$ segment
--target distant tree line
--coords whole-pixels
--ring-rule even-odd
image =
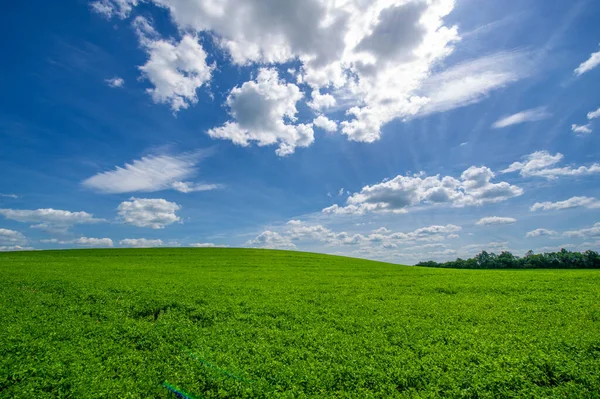
[[[440,263],[433,261],[419,262],[417,266],[445,268],[476,269],[525,269],[536,268],[591,269],[600,268],[600,256],[597,252],[589,250],[582,253],[578,252],[573,252],[563,249],[559,252],[539,254],[534,254],[533,251],[529,251],[522,257],[516,256],[509,252],[505,251],[498,255],[484,251],[472,258],[466,259],[459,258],[454,261]]]

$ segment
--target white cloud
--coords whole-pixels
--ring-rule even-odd
[[[110,87],[117,88],[123,87],[124,83],[125,83],[124,79],[123,79],[119,77],[114,77],[110,79],[106,79],[105,81]]]
[[[230,121],[218,128],[211,129],[207,132],[211,137],[231,140],[235,145],[248,146],[250,141],[254,141],[260,146],[279,144],[276,154],[283,156],[294,153],[296,147],[307,147],[314,142],[314,134],[312,125],[285,123],[288,121],[295,122],[297,113],[296,104],[303,96],[298,86],[280,80],[276,69],[263,69],[259,71],[256,80],[246,82],[240,87],[234,87],[228,96],[227,103],[234,121]]]
[[[502,52],[483,57],[458,65],[443,72],[433,76],[425,82],[423,90],[427,99],[418,113],[425,115],[437,112],[442,112],[476,103],[484,99],[493,91],[503,88],[528,76],[532,70],[530,54],[518,51],[512,52]]]
[[[321,115],[314,119],[313,124],[318,127],[328,132],[336,132],[338,129],[338,125],[336,121],[333,121],[329,119],[323,115]]]
[[[572,132],[582,134],[588,134],[592,133],[591,126],[591,124],[583,125],[572,124],[571,127]]]
[[[27,240],[23,234],[19,232],[11,230],[0,228],[0,244],[7,245],[21,245],[26,244]]]
[[[70,240],[60,240],[55,238],[53,239],[44,239],[39,241],[42,243],[47,243],[65,245],[69,245],[74,244],[86,247],[95,247],[99,248],[106,247],[113,247],[113,241],[109,238],[97,238],[79,237],[81,238]]]
[[[536,229],[532,231],[527,232],[525,237],[528,238],[538,237],[549,236],[556,236],[558,232],[551,230],[545,229],[539,228],[541,229]]]
[[[99,173],[87,179],[82,183],[85,187],[105,193],[153,192],[172,189],[185,193],[218,189],[222,187],[217,184],[200,184],[181,181],[189,178],[196,174],[196,165],[203,155],[199,153],[194,154],[184,154],[176,156],[162,155],[144,157],[122,167],[117,167],[111,171]]]
[[[383,228],[378,229],[368,234],[341,232],[336,232],[319,224],[315,225],[307,224],[299,221],[295,224],[287,224],[282,231],[277,232],[270,230],[264,231],[253,240],[248,241],[246,245],[255,247],[278,248],[295,248],[299,243],[310,244],[323,244],[329,247],[337,247],[358,246],[370,248],[376,247],[381,249],[390,250],[402,245],[415,245],[415,243],[432,242],[439,242],[459,236],[452,234],[462,230],[461,226],[451,225],[435,225],[421,228],[408,232],[396,232]]]
[[[595,119],[600,117],[600,108],[597,109],[597,110],[589,112],[587,115],[587,118],[590,120]]]
[[[519,172],[522,177],[542,177],[551,180],[563,176],[580,176],[600,173],[600,164],[595,163],[588,167],[582,166],[576,168],[568,166],[566,167],[550,167],[557,164],[563,159],[563,155],[559,153],[552,155],[546,151],[538,151],[524,157],[524,162],[515,162],[506,169],[500,172],[503,173]]]
[[[354,0],[342,1],[320,0],[285,1],[275,0],[149,0],[169,12],[179,31],[187,34],[210,34],[235,63],[241,65],[272,65],[296,60],[300,65],[292,71],[298,84],[304,83],[311,87],[313,94],[307,105],[318,110],[336,106],[347,110],[347,119],[341,123],[342,132],[352,141],[372,142],[380,138],[382,126],[397,118],[406,118],[449,110],[483,100],[492,92],[526,77],[532,69],[529,54],[521,51],[504,52],[485,56],[440,71],[441,62],[453,53],[455,43],[460,41],[458,27],[447,24],[443,19],[455,9],[455,0],[402,1],[398,0]],[[215,137],[226,138],[244,146],[249,141],[273,144],[286,141],[271,137],[269,141],[234,122],[212,130]],[[102,0],[104,15],[113,15],[114,3]],[[171,105],[176,109],[192,102],[186,96]],[[291,153],[296,145],[279,149],[281,154]],[[310,145],[311,134],[306,127],[303,135]],[[164,53],[172,54],[174,45]],[[294,132],[287,129],[286,138]]]
[[[201,86],[210,81],[214,66],[207,64],[207,55],[200,43],[197,36],[185,33],[179,43],[160,38],[147,20],[142,17],[137,17],[134,22],[134,26],[138,32],[140,43],[145,49],[149,57],[146,63],[139,68],[145,78],[155,87],[147,90],[155,103],[162,103],[169,104],[174,113],[182,109],[187,109],[189,105],[197,103],[198,99],[196,92]]]
[[[50,231],[61,232],[65,232],[70,227],[77,224],[89,224],[103,222],[107,220],[94,218],[93,215],[86,212],[73,212],[49,208],[47,209],[28,210],[6,209],[0,209],[0,214],[6,218],[12,220],[25,223],[34,223],[31,227]]]
[[[279,233],[268,230],[263,232],[254,239],[246,243],[247,246],[256,247],[278,249],[294,249],[297,247],[292,243],[290,238],[281,236]]]
[[[319,90],[312,90],[312,101],[308,102],[307,105],[312,108],[319,111],[334,107],[335,107],[337,103],[335,97],[329,93],[321,94]]]
[[[595,209],[600,208],[600,200],[595,198],[585,197],[573,197],[567,200],[556,202],[539,202],[534,204],[530,209],[531,211],[546,210],[561,210],[574,208],[579,207],[583,207],[591,209]]]
[[[23,251],[27,251],[34,250],[34,248],[30,247],[25,247],[17,245],[15,246],[0,246],[0,252],[10,252]]]
[[[146,248],[163,246],[163,241],[159,239],[144,239],[146,238],[133,239],[129,238],[129,239],[120,240],[119,245],[125,247]]]
[[[10,198],[14,199],[18,199],[19,197],[17,195],[13,194],[4,194],[0,193],[0,197]]]
[[[181,208],[178,204],[162,199],[145,199],[131,198],[130,201],[124,201],[118,207],[118,213],[125,223],[140,227],[148,227],[154,229],[161,229],[166,226],[181,220],[175,213]]]
[[[600,223],[596,223],[590,228],[586,228],[578,230],[574,230],[563,233],[563,236],[567,237],[576,238],[591,238],[600,237]]]
[[[480,219],[476,224],[486,226],[491,225],[495,225],[512,224],[518,221],[514,218],[506,217],[500,217],[494,216],[492,217],[485,217]]]
[[[580,76],[585,73],[592,70],[593,69],[600,65],[600,51],[591,54],[589,59],[582,63],[575,69],[574,73],[578,76]]]
[[[91,7],[93,11],[98,13],[104,16],[109,19],[115,16],[120,18],[124,18],[128,17],[133,7],[138,6],[138,0],[99,0],[91,3]]]
[[[74,241],[74,243],[82,246],[91,247],[113,247],[113,241],[109,238],[95,238],[81,237]]]
[[[428,205],[449,204],[456,207],[472,206],[500,202],[523,194],[523,189],[505,182],[494,183],[490,180],[496,176],[488,167],[477,167],[473,166],[462,173],[460,180],[450,176],[440,177],[439,175],[426,177],[422,174],[411,176],[399,176],[372,186],[364,186],[360,192],[354,194],[347,199],[345,206],[334,205],[323,210],[324,213],[343,214],[361,214],[367,212],[388,212],[405,213],[408,209],[421,205]]]
[[[545,107],[540,107],[520,112],[509,116],[504,117],[497,121],[491,126],[494,128],[504,128],[510,126],[527,122],[531,122],[543,120],[548,118],[552,116],[546,109]]]
[[[190,247],[199,248],[223,248],[227,246],[222,245],[217,245],[213,243],[193,243],[189,245]]]
[[[184,193],[198,192],[215,190],[223,188],[223,186],[219,184],[202,184],[187,182],[181,182],[177,181],[177,182],[172,183],[171,187],[175,190]]]

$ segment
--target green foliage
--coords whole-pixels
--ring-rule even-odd
[[[461,270],[408,267],[337,257],[293,252],[234,249],[170,249],[120,250],[35,251],[0,255],[0,398],[174,398],[163,382],[199,398],[600,398],[600,270]],[[504,255],[502,262],[512,262],[514,258]]]
[[[455,261],[440,263],[433,261],[419,262],[416,266],[444,268],[473,269],[529,269],[533,268],[570,269],[600,269],[600,255],[596,252],[589,250],[583,253],[567,251],[563,248],[560,252],[539,254],[534,254],[533,251],[528,251],[524,257],[520,258],[504,250],[499,256],[493,253],[482,252],[471,259],[465,260],[459,258]]]

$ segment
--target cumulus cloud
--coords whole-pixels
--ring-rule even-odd
[[[254,239],[247,242],[247,246],[271,248],[294,248],[301,243],[306,244],[323,244],[329,247],[351,247],[355,246],[371,248],[375,247],[386,250],[390,250],[402,245],[413,245],[426,242],[438,242],[457,237],[454,233],[460,232],[462,228],[453,224],[428,226],[407,232],[396,232],[383,228],[375,230],[369,234],[338,232],[319,224],[309,224],[300,222],[295,224],[287,224],[282,230],[277,232],[270,230],[264,231]]]
[[[514,218],[508,217],[501,217],[494,216],[490,217],[486,217],[482,218],[475,224],[485,226],[491,225],[495,225],[512,224],[518,221]]]
[[[454,10],[455,0],[401,1],[377,0],[368,1],[356,0],[336,2],[325,0],[280,1],[276,0],[225,0],[217,1],[167,0],[149,0],[169,12],[179,31],[185,35],[209,33],[237,65],[272,65],[296,60],[301,64],[293,72],[299,82],[312,87],[312,100],[306,103],[316,111],[335,106],[347,109],[347,119],[341,123],[342,132],[352,141],[372,142],[379,139],[382,126],[398,117],[404,119],[448,110],[481,101],[492,92],[526,77],[531,71],[530,55],[521,51],[503,52],[468,61],[439,72],[440,62],[449,56],[460,39],[457,26],[448,25],[443,19]],[[239,144],[254,141],[265,143],[248,129],[231,122],[212,131],[216,137],[231,139]],[[104,15],[128,15],[128,11],[115,13],[116,6],[112,1],[102,0]],[[192,102],[187,95],[177,96],[181,101],[170,100],[176,110]],[[170,43],[164,54],[174,54],[176,44]],[[267,143],[286,141],[272,138]],[[311,136],[307,130],[302,136]],[[293,133],[289,128],[286,137]],[[206,65],[198,70],[206,71]],[[201,75],[210,78],[208,73]]]
[[[388,212],[403,213],[419,205],[433,205],[448,204],[455,207],[474,206],[490,203],[500,202],[524,194],[522,189],[506,182],[494,183],[490,181],[496,176],[489,168],[472,166],[461,174],[460,179],[448,176],[440,177],[440,175],[426,177],[422,174],[410,176],[398,176],[375,185],[363,187],[361,191],[350,196],[347,200],[345,206],[334,205],[323,210],[324,213],[339,214],[362,214],[366,212]]]
[[[0,244],[5,245],[24,245],[27,241],[25,237],[22,233],[16,231],[0,228]]]
[[[600,108],[597,109],[597,110],[589,112],[587,115],[587,118],[590,120],[595,119],[599,117],[600,117]]]
[[[127,238],[129,239],[124,239],[119,242],[119,245],[123,247],[146,248],[163,246],[163,241],[159,239],[151,239],[141,238],[135,239]]]
[[[207,65],[207,55],[200,43],[197,36],[185,33],[179,42],[160,38],[149,22],[144,17],[137,17],[134,22],[141,44],[146,51],[149,57],[146,63],[139,67],[142,74],[154,87],[147,90],[155,103],[169,104],[174,113],[198,102],[197,89],[211,80],[214,65]]]
[[[541,229],[536,229],[532,231],[527,232],[525,237],[528,238],[540,237],[549,236],[556,236],[557,232],[556,231],[540,228]]]
[[[594,69],[599,65],[600,65],[600,51],[591,54],[589,59],[579,65],[574,71],[575,75],[580,76],[585,73]]]
[[[336,121],[333,121],[329,119],[323,115],[321,115],[316,118],[315,118],[313,122],[314,126],[316,126],[328,132],[336,132],[338,129],[338,125]]]
[[[71,226],[79,224],[88,224],[104,222],[107,220],[94,218],[93,215],[86,212],[72,212],[64,210],[57,210],[50,208],[46,209],[29,210],[7,209],[0,209],[0,214],[6,218],[12,220],[25,223],[34,223],[30,227],[51,231],[60,232],[66,232]]]
[[[546,151],[538,151],[524,157],[524,162],[515,162],[505,169],[500,172],[505,173],[519,172],[522,177],[542,177],[550,180],[565,176],[582,176],[600,173],[600,164],[595,163],[588,167],[583,166],[577,167],[565,166],[567,167],[553,167],[563,159],[563,155],[559,153],[552,155]]]
[[[585,229],[566,231],[562,236],[573,238],[593,238],[600,237],[600,223],[596,223],[590,228],[583,228]]]
[[[0,252],[10,252],[23,251],[27,251],[34,250],[34,248],[30,247],[25,247],[17,245],[13,246],[0,246]]]
[[[73,244],[85,247],[92,247],[96,248],[109,247],[113,247],[113,243],[112,239],[108,238],[99,238],[79,237],[81,238],[70,240],[48,239],[40,240],[41,243],[47,243],[63,245],[73,245]]]
[[[181,221],[175,212],[181,209],[177,203],[170,202],[164,199],[145,199],[131,198],[130,201],[124,201],[118,207],[118,213],[124,223],[133,225],[139,227],[146,227],[154,229],[161,229],[168,225]]]
[[[587,197],[579,196],[581,197],[573,197],[569,199],[563,201],[553,202],[539,202],[532,205],[530,209],[531,211],[548,210],[559,210],[570,209],[580,207],[584,207],[590,209],[595,209],[600,208],[600,200],[595,198]]]
[[[123,86],[125,82],[124,79],[123,79],[119,77],[113,77],[115,78],[107,79],[105,81],[110,87],[115,88],[119,88]]]
[[[494,128],[503,128],[514,125],[523,123],[530,122],[538,121],[546,119],[552,116],[546,109],[545,107],[540,107],[520,112],[509,116],[506,116],[495,122],[492,126]]]
[[[572,124],[571,127],[572,132],[580,134],[588,134],[592,133],[591,126],[591,124],[583,125]]]
[[[311,124],[294,124],[297,112],[296,104],[304,95],[297,86],[280,80],[276,70],[263,68],[259,72],[256,80],[246,82],[240,87],[232,89],[227,99],[227,104],[234,121],[230,121],[220,127],[208,130],[208,134],[214,138],[227,139],[238,145],[247,146],[253,141],[262,146],[278,144],[277,154],[283,156],[292,154],[297,147],[308,147],[314,140],[314,132]]]
[[[202,157],[202,153],[191,154],[146,156],[122,167],[117,167],[111,171],[99,173],[87,179],[82,183],[85,187],[106,193],[154,192],[171,189],[185,193],[218,189],[223,186],[216,184],[203,184],[181,181],[193,177],[196,173],[196,166]]]
[[[294,249],[297,247],[291,242],[291,238],[282,236],[279,233],[268,230],[258,235],[256,238],[247,242],[246,245],[252,247],[268,248],[275,249]]]
[[[189,245],[190,247],[199,248],[222,248],[227,247],[223,245],[219,245],[212,243],[193,243]]]
[[[312,100],[306,104],[317,111],[319,111],[330,108],[335,107],[337,103],[335,97],[329,93],[321,94],[319,90],[312,90]]]

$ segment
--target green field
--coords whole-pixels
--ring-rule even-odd
[[[0,398],[163,398],[176,397],[161,385],[165,381],[197,398],[595,398],[600,398],[600,270],[460,270],[408,267],[346,258],[294,252],[234,249],[119,249],[0,253]]]

